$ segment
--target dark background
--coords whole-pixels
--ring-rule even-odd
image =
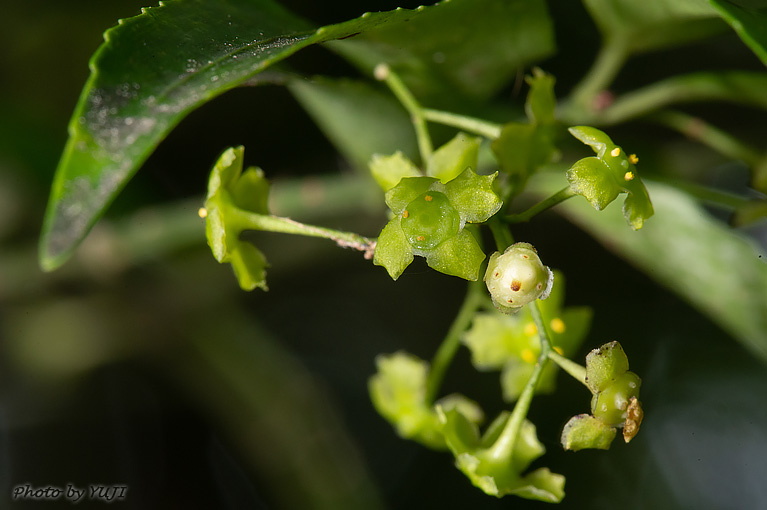
[[[29,1],[5,6],[0,27],[0,283],[0,508],[68,508],[66,501],[10,502],[13,486],[128,485],[127,498],[115,507],[208,509],[295,508],[539,508],[545,504],[507,497],[498,501],[477,491],[452,464],[452,457],[400,439],[369,403],[366,386],[377,354],[405,349],[428,360],[436,349],[462,299],[466,283],[431,271],[418,259],[395,285],[383,270],[322,240],[258,234],[257,240],[271,262],[268,293],[240,291],[228,267],[216,264],[205,244],[201,222],[182,230],[201,204],[210,165],[225,147],[244,143],[248,164],[259,164],[276,183],[350,169],[283,87],[235,89],[194,112],[160,145],[71,263],[53,274],[42,274],[36,264],[36,244],[52,175],[66,139],[66,126],[88,72],[87,59],[102,41],[101,33],[119,18],[136,15],[143,4],[126,0]],[[549,265],[567,274],[567,304],[593,306],[596,319],[580,355],[607,341],[619,339],[644,382],[642,392],[647,420],[631,446],[616,443],[610,452],[563,453],[557,439],[567,417],[588,410],[589,395],[575,382],[561,375],[557,394],[535,398],[530,415],[549,453],[535,463],[567,475],[565,508],[767,508],[767,378],[763,365],[706,318],[553,213],[514,230],[515,238],[533,243]],[[760,69],[760,65],[734,35],[720,35],[702,44],[635,58],[616,82],[616,89],[631,88],[677,72],[707,68]],[[598,34],[579,2],[551,2],[561,53],[540,64],[557,77],[557,93],[564,96],[588,67],[599,43]],[[476,373],[462,348],[450,371],[445,391],[461,391],[482,404],[489,416],[502,409],[497,373]],[[412,2],[319,2],[292,0],[283,4],[320,25],[359,16],[363,11],[418,6]],[[748,174],[700,148],[684,172],[731,189],[744,188]],[[375,236],[386,219],[382,207],[362,211],[310,212],[307,220]],[[291,57],[291,66],[308,73],[355,76],[354,69],[318,46]],[[177,241],[139,258],[118,251],[112,240],[152,228]],[[765,120],[747,109],[707,107],[706,114],[731,122],[735,111],[739,133],[756,137]],[[647,145],[676,136],[639,125],[618,131]],[[82,501],[78,508],[101,507],[102,502]],[[509,86],[502,96],[522,103]]]

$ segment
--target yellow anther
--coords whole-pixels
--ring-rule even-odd
[[[406,209],[402,214],[402,218],[407,218],[409,217],[409,213]]]
[[[622,150],[618,147],[615,147],[610,153],[610,155],[614,157],[618,157],[620,155],[621,151]]]
[[[633,172],[629,171],[624,174],[624,180],[629,181],[633,180],[635,178],[635,174]]]
[[[533,336],[537,334],[537,328],[535,324],[531,322],[528,322],[524,328],[524,333],[528,336]]]
[[[200,209],[199,207],[198,213],[199,217],[204,219],[205,218],[207,217],[207,212],[206,208],[202,207]]]
[[[629,157],[629,161],[633,164],[638,164],[639,160],[638,156],[635,154],[631,154]]]
[[[428,202],[431,202],[433,199],[434,198],[430,195],[425,195],[424,200]]]
[[[561,318],[555,318],[551,320],[550,325],[551,329],[556,333],[562,334],[566,330],[566,326],[564,322]]]
[[[536,356],[534,352],[530,349],[526,348],[521,351],[520,355],[523,360],[524,361],[531,364],[535,362],[536,360]]]
[[[562,356],[564,355],[564,352],[562,348],[558,346],[554,346],[553,349],[556,353]]]
[[[425,237],[421,235],[422,236],[417,236],[416,240],[417,239],[419,241],[424,241],[425,239]]]

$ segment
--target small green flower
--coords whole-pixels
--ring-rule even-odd
[[[221,263],[230,263],[242,289],[251,290],[257,287],[268,291],[266,283],[266,269],[268,265],[264,254],[250,243],[239,239],[240,234],[245,228],[238,215],[238,210],[250,211],[259,214],[268,214],[267,204],[269,189],[269,184],[260,168],[250,167],[243,173],[244,148],[240,146],[235,148],[229,148],[220,156],[210,174],[207,197],[200,215],[206,218],[206,233],[207,241],[217,261]]]
[[[390,355],[379,355],[376,359],[377,373],[369,379],[369,389],[372,401],[378,413],[393,425],[401,437],[414,440],[432,449],[447,449],[435,407],[426,401],[426,386],[429,369],[428,363],[403,351]],[[446,409],[459,408],[462,414],[469,417],[472,423],[480,423],[483,419],[483,413],[477,404],[461,395],[455,394],[440,399],[439,405]]]
[[[480,370],[502,370],[501,383],[505,400],[510,401],[516,400],[532,373],[540,353],[540,342],[536,326],[528,307],[524,307],[517,314],[481,313],[476,315],[470,328],[463,337],[463,342],[471,351],[473,365]],[[565,356],[572,356],[581,344],[589,329],[592,315],[591,309],[584,307],[568,307],[563,309],[565,290],[565,278],[560,272],[554,270],[554,278],[557,283],[546,300],[540,302],[542,316],[553,347],[556,351]],[[540,393],[548,393],[554,390],[557,368],[555,364],[548,364],[544,369],[536,389]]]
[[[570,419],[563,430],[561,440],[565,449],[576,450],[591,448],[608,449],[616,434],[616,428],[622,428],[624,440],[627,444],[637,433],[643,418],[641,403],[638,398],[642,380],[633,372],[629,371],[628,359],[620,344],[614,341],[591,351],[586,358],[585,382],[592,393],[591,409],[592,415],[577,415]]]
[[[511,495],[553,503],[560,502],[564,496],[564,476],[553,473],[547,468],[540,468],[523,475],[532,462],[545,453],[545,448],[537,438],[535,426],[526,419],[514,438],[509,437],[511,430],[509,424],[510,413],[502,412],[481,437],[477,425],[465,417],[458,408],[447,409],[438,406],[437,410],[447,445],[456,458],[456,465],[470,480],[474,485],[489,495],[499,497]]]
[[[477,223],[486,221],[501,208],[502,202],[492,189],[492,183],[497,175],[479,176],[470,168],[466,168],[462,173],[445,184],[435,177],[406,177],[401,179],[398,184],[386,192],[385,199],[394,216],[379,235],[374,256],[374,263],[385,267],[391,277],[396,280],[413,260],[415,255],[425,257],[429,266],[443,273],[471,280],[478,279],[480,266],[485,257],[475,237],[465,228],[467,223]]]
[[[602,210],[621,193],[627,193],[623,208],[623,214],[630,226],[635,230],[642,228],[644,221],[653,215],[654,210],[646,189],[639,176],[635,166],[639,159],[633,154],[629,155],[620,147],[614,144],[608,135],[598,129],[587,126],[569,127],[569,132],[576,138],[591,147],[597,155],[579,160],[567,171],[567,178],[573,191],[585,197],[595,209]]]

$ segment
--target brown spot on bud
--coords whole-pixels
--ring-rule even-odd
[[[627,415],[623,431],[623,436],[626,443],[630,442],[637,434],[643,419],[643,412],[640,401],[636,397],[632,397],[627,409]]]
[[[409,216],[409,212],[406,210],[404,210],[402,214],[402,218],[408,218]]]
[[[518,280],[512,280],[510,287],[512,291],[517,292],[521,289],[522,285],[522,283]]]

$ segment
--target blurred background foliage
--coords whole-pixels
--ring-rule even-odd
[[[466,283],[433,272],[418,260],[395,285],[383,270],[322,240],[255,233],[271,264],[268,293],[240,291],[229,267],[215,263],[204,241],[203,223],[197,216],[211,163],[226,146],[245,144],[248,163],[260,165],[274,181],[273,210],[289,217],[375,236],[386,220],[382,200],[355,187],[337,186],[337,177],[354,173],[283,86],[234,89],[189,115],[163,142],[109,210],[71,262],[55,273],[43,274],[37,266],[37,240],[52,175],[65,142],[67,123],[88,72],[87,60],[102,41],[102,31],[146,4],[131,0],[61,2],[32,0],[6,5],[0,23],[0,268],[0,498],[6,508],[14,485],[50,486],[110,484],[129,485],[125,508],[471,508],[538,507],[543,503],[489,498],[469,484],[447,456],[399,439],[368,403],[367,386],[376,354],[404,349],[427,359],[435,350],[463,296]],[[530,414],[548,451],[544,463],[567,477],[565,508],[761,508],[767,500],[767,377],[764,364],[693,307],[659,286],[560,216],[550,212],[514,230],[516,238],[534,243],[546,263],[568,275],[567,304],[594,307],[594,326],[581,354],[605,342],[619,339],[642,378],[646,421],[630,448],[617,443],[610,452],[563,453],[557,440],[565,419],[588,408],[588,394],[563,375],[556,395],[537,397]],[[673,179],[681,177],[745,194],[748,170],[675,133],[635,122],[609,132]],[[724,31],[704,42],[635,57],[614,84],[616,90],[633,88],[679,72],[709,69],[764,69],[733,33]],[[588,68],[599,47],[599,33],[580,2],[550,2],[560,52],[540,64],[557,78],[557,94],[564,97]],[[497,374],[474,372],[463,350],[451,369],[444,392],[461,391],[483,404],[491,416],[501,400]],[[364,11],[418,6],[414,2],[334,0],[332,9],[324,3],[292,0],[281,3],[319,25],[351,19]],[[687,106],[748,141],[764,145],[765,114],[729,104]],[[323,47],[310,47],[290,58],[290,66],[307,74],[358,75],[354,69]],[[516,79],[499,96],[521,107],[525,96]],[[747,230],[765,251],[765,220]],[[15,502],[13,508],[40,508],[43,503]]]

